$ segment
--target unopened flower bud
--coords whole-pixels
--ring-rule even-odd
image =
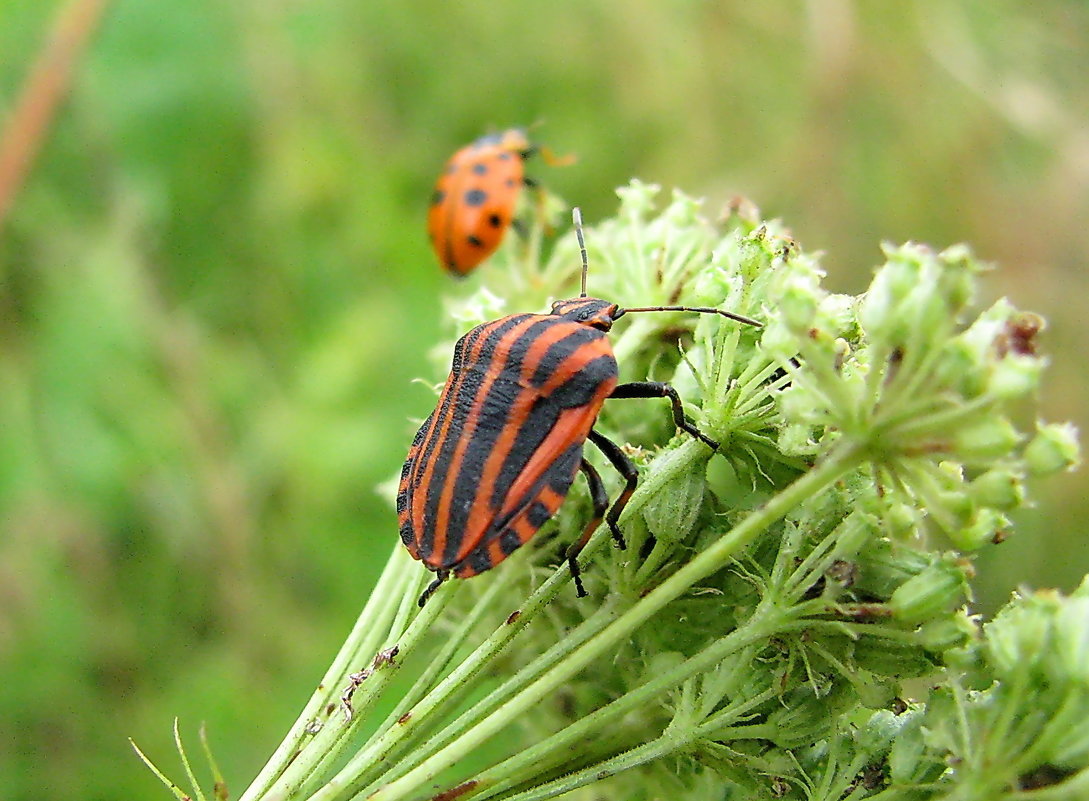
[[[969,485],[969,492],[974,501],[982,505],[1002,511],[1008,511],[1020,507],[1024,501],[1024,486],[1022,477],[1018,471],[1008,467],[996,467],[975,478]]]
[[[778,301],[777,311],[783,321],[793,333],[805,335],[814,326],[819,298],[818,292],[811,282],[799,279],[792,281],[783,289]]]
[[[1045,365],[1045,360],[1037,357],[1029,356],[1019,356],[1011,354],[994,365],[990,376],[989,389],[994,396],[1003,399],[1012,399],[1031,393],[1039,387],[1040,376]]]
[[[918,629],[918,643],[927,650],[936,653],[940,653],[956,648],[963,648],[976,639],[979,633],[977,623],[963,610],[959,610],[950,616],[925,623]]]
[[[856,590],[877,599],[888,599],[902,584],[926,570],[933,563],[935,556],[916,550],[908,546],[896,544],[887,539],[872,540],[860,551],[856,560],[859,570],[854,586]]]
[[[897,619],[910,623],[926,621],[948,612],[952,607],[963,605],[968,599],[969,593],[967,583],[970,567],[966,562],[949,555],[932,564],[925,570],[898,587],[889,600],[889,605]]]
[[[644,509],[643,516],[650,531],[659,539],[670,542],[684,541],[691,532],[700,511],[707,483],[705,465],[700,461],[693,462],[689,461],[685,469],[665,482],[657,494],[655,500]],[[674,450],[657,457],[648,468],[646,481],[666,470],[673,470],[676,461],[686,458],[680,450]]]
[[[995,413],[957,429],[952,435],[953,447],[956,456],[967,463],[989,462],[1007,455],[1018,443],[1020,436],[1009,420]]]
[[[1039,477],[1074,468],[1080,463],[1080,450],[1077,438],[1077,430],[1072,423],[1044,425],[1040,427],[1036,435],[1025,449],[1024,456],[1025,462],[1030,474]]]

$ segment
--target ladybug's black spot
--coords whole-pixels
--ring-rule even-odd
[[[445,200],[446,194],[442,189],[436,189],[433,194],[431,200],[431,205],[436,206],[441,204]]]
[[[488,218],[488,224],[494,228],[498,228],[502,227],[503,223],[503,219],[500,215],[496,214],[491,214]]]
[[[517,183],[513,178],[507,178],[505,182],[506,186],[512,188],[516,187]]]
[[[480,189],[472,189],[465,193],[464,200],[467,206],[475,207],[483,205],[487,198],[487,193]]]
[[[505,161],[512,159],[512,154],[508,151],[504,151],[498,154],[498,159]]]
[[[471,171],[477,175],[483,175],[487,173],[488,169],[486,164],[482,162],[477,162],[472,165]]]
[[[475,247],[483,247],[484,243],[479,238],[474,235],[470,235],[466,238],[469,244]]]

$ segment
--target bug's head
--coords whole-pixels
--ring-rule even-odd
[[[575,298],[557,301],[552,304],[551,314],[562,318],[607,332],[611,329],[613,323],[621,313],[617,305],[612,302],[590,297],[582,296]]]

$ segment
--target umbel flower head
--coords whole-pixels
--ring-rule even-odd
[[[495,799],[594,798],[1001,798],[1042,765],[1056,768],[1053,785],[1084,780],[1089,753],[1078,663],[1089,634],[1089,616],[1069,612],[1081,599],[1021,601],[982,628],[971,612],[972,553],[1012,534],[1008,513],[1026,502],[1026,479],[1073,467],[1079,457],[1070,427],[1017,428],[1010,411],[1031,401],[1045,365],[1037,339],[1044,322],[1003,300],[977,311],[975,293],[981,266],[964,246],[937,252],[920,245],[887,246],[870,288],[857,297],[823,291],[821,269],[779,223],[736,211],[713,223],[704,218],[700,201],[678,193],[659,211],[656,187],[635,182],[621,190],[618,214],[586,230],[590,294],[623,305],[711,305],[761,320],[762,328],[683,312],[636,315],[620,320],[610,335],[623,380],[669,381],[684,399],[687,418],[721,446],[715,451],[675,427],[662,400],[608,402],[596,426],[622,446],[639,470],[639,484],[619,521],[628,548],[619,551],[599,529],[580,556],[589,598],[576,598],[562,555],[593,513],[588,492],[576,486],[557,516],[510,558],[480,577],[447,583],[421,611],[414,602],[430,576],[397,544],[383,577],[346,645],[280,749],[242,799]],[[580,260],[573,236],[559,238],[549,259],[540,259],[540,222],[524,243],[512,238],[478,274],[485,285],[448,304],[453,336],[503,313],[547,310],[551,301],[576,294]],[[971,795],[989,760],[1007,758],[1003,741],[984,751],[963,746],[985,722],[1023,716],[1045,743],[986,787],[995,795]],[[590,452],[613,498],[623,484]],[[448,368],[451,343],[446,343],[436,377]],[[1077,737],[1058,738],[1059,725],[1078,728]],[[934,687],[928,697],[913,698],[909,687]]]

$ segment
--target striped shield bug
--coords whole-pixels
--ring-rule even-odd
[[[412,555],[437,574],[419,600],[421,607],[448,576],[470,577],[494,567],[530,539],[561,505],[579,471],[587,478],[594,511],[579,540],[566,551],[578,596],[585,596],[576,557],[603,518],[618,546],[625,547],[618,520],[637,484],[638,471],[619,446],[592,428],[607,398],[669,398],[675,425],[714,449],[719,445],[685,419],[679,394],[668,383],[645,381],[618,384],[618,367],[607,335],[615,321],[627,314],[657,311],[685,311],[717,314],[744,324],[761,325],[753,320],[718,308],[674,306],[622,308],[613,302],[586,296],[588,261],[578,208],[572,212],[582,260],[581,295],[554,302],[548,314],[515,314],[477,326],[456,342],[451,369],[436,408],[416,433],[402,470],[397,499],[400,536]],[[612,506],[597,470],[583,456],[583,446],[589,439],[624,478],[627,484]]]

